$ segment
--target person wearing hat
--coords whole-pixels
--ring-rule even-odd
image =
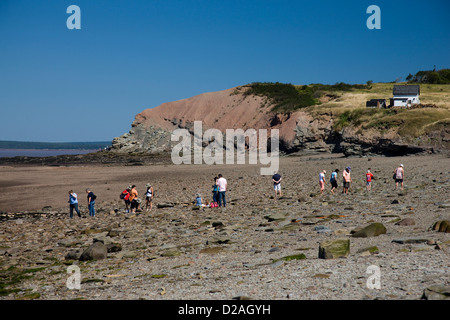
[[[341,193],[347,194],[348,192],[349,187],[351,182],[352,182],[350,174],[351,168],[352,167],[346,167],[344,171],[343,172],[343,192]]]
[[[398,189],[398,185],[400,182],[401,186],[401,190],[403,191],[404,170],[403,165],[403,164],[399,164],[401,165],[395,169],[394,172],[396,188],[397,191]]]
[[[146,191],[145,198],[146,196],[146,211],[148,211],[152,209],[152,200],[154,195],[154,191],[153,188],[149,182],[146,186],[147,190]]]
[[[325,188],[325,178],[326,170],[323,170],[323,171],[319,173],[319,179],[320,191],[321,195],[322,195]]]

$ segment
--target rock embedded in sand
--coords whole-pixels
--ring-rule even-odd
[[[422,299],[429,300],[450,300],[450,286],[431,286],[433,287],[426,288],[423,293]]]
[[[403,219],[395,223],[395,225],[404,226],[412,226],[416,224],[414,219],[410,218],[406,218],[404,219]]]
[[[351,237],[362,237],[362,238],[378,236],[378,235],[386,233],[386,229],[384,225],[380,223],[373,223],[363,228],[358,230],[354,230],[354,232]]]
[[[81,255],[79,259],[80,261],[99,260],[106,259],[107,255],[107,247],[101,242],[95,242],[95,243],[88,247]]]
[[[440,220],[442,221],[438,221],[433,225],[432,230],[440,232],[449,233],[450,233],[450,221],[446,220]]]
[[[343,257],[347,257],[349,255],[350,251],[350,240],[348,239],[338,239],[336,240],[324,241],[320,243],[319,248],[319,258],[322,259],[331,259]]]

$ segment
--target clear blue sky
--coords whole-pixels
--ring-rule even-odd
[[[108,141],[128,131],[136,114],[165,102],[187,98],[201,93],[222,90],[256,81],[265,81],[298,84],[345,82],[349,83],[386,82],[423,70],[450,68],[450,1],[384,1],[372,0],[368,1],[234,0],[175,1],[171,0],[70,0],[0,0],[0,140],[64,142],[75,141]],[[367,7],[374,4],[381,8],[381,30],[370,30],[366,27]],[[73,3],[81,8],[81,30],[68,30],[66,8]]]

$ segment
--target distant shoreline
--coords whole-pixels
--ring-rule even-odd
[[[0,158],[11,158],[19,156],[32,157],[46,157],[62,155],[73,155],[86,154],[96,152],[101,149],[0,149]]]
[[[5,141],[0,140],[0,150],[7,149],[17,149],[15,150],[27,149],[62,150],[98,150],[103,149],[111,145],[110,141],[83,142],[41,142],[19,141]]]

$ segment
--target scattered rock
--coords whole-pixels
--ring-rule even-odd
[[[81,255],[79,259],[81,261],[97,260],[106,259],[107,255],[107,248],[103,243],[99,242],[95,242],[95,243],[88,247]]]
[[[416,224],[414,219],[410,218],[406,218],[401,220],[396,223],[395,224],[395,225],[404,226],[412,226]]]
[[[324,259],[331,259],[335,258],[346,257],[349,255],[350,251],[350,240],[348,239],[336,239],[338,240],[333,240],[321,242],[319,246],[319,258]]]
[[[426,288],[423,293],[422,298],[422,299],[429,300],[450,300],[450,286],[431,286],[433,287]]]
[[[440,232],[449,233],[450,233],[450,221],[446,220],[440,220],[442,221],[438,221],[433,225],[432,230]]]
[[[386,233],[386,229],[384,225],[380,223],[373,223],[361,229],[352,231],[352,237],[364,237],[362,238],[368,237],[372,237],[377,236],[381,234],[385,234]]]
[[[283,221],[287,218],[286,217],[284,214],[280,213],[273,213],[275,214],[271,214],[264,217],[265,218],[270,222],[275,221]]]

